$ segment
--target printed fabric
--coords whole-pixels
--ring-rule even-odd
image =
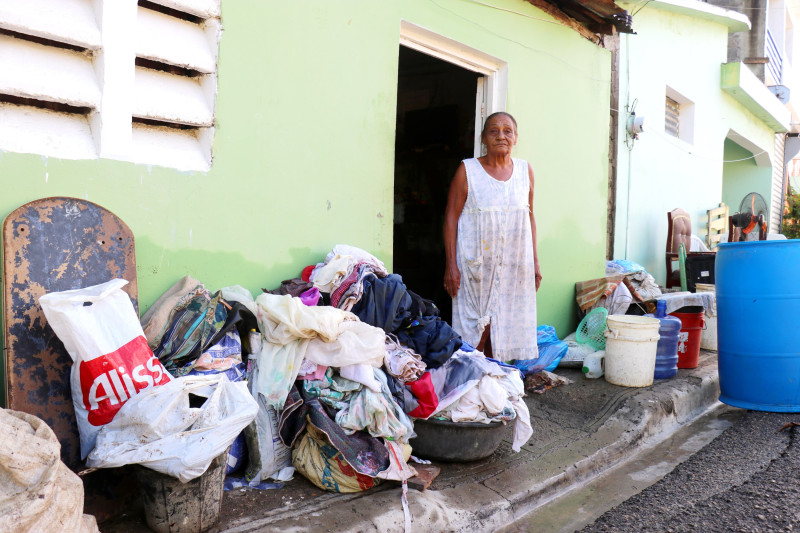
[[[494,357],[502,361],[529,359],[537,358],[535,271],[530,220],[528,162],[514,158],[511,178],[503,183],[488,174],[476,158],[464,160],[468,184],[468,195],[458,223],[457,250],[457,262],[462,278],[457,296],[453,300],[453,327],[470,345],[478,345],[486,326],[491,324],[491,343]]]
[[[350,397],[349,405],[337,413],[335,417],[336,422],[349,434],[362,430],[367,430],[373,437],[383,437],[402,442],[407,444],[410,439],[416,436],[413,429],[413,424],[405,414],[394,401],[385,375],[381,369],[373,368],[374,377],[380,383],[381,389],[377,394],[365,386]]]

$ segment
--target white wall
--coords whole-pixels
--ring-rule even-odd
[[[630,151],[622,141],[619,145],[614,257],[640,262],[662,285],[665,281],[665,252],[667,232],[667,212],[680,206],[691,214],[695,234],[705,239],[706,211],[718,205],[722,194],[723,154],[724,140],[729,133],[735,138],[744,137],[749,145],[771,154],[773,149],[773,131],[721,90],[720,70],[727,57],[727,28],[724,24],[660,10],[651,5],[637,14],[634,21],[637,35],[622,35],[620,65],[620,139],[625,140],[625,107],[636,101],[635,115],[645,118],[645,129]],[[664,132],[665,97],[668,86],[693,102],[694,126],[691,144]]]

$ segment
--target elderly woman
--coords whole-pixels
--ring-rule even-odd
[[[502,361],[533,359],[538,357],[536,325],[536,294],[542,278],[537,255],[536,228],[533,210],[534,173],[527,161],[510,156],[517,141],[517,123],[509,113],[499,112],[488,116],[480,135],[487,150],[486,156],[464,160],[459,166],[451,183],[445,215],[444,236],[446,259],[444,287],[453,299],[453,327],[465,341],[487,354]]]

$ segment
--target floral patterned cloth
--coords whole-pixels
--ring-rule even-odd
[[[453,328],[471,345],[477,346],[486,327],[491,323],[491,342],[494,358],[503,361],[538,358],[535,276],[533,249],[528,200],[530,185],[527,161],[513,158],[514,167],[510,179],[502,183],[488,174],[477,159],[464,160],[468,184],[468,195],[458,223],[457,248],[457,263],[462,276],[458,295],[453,300]]]

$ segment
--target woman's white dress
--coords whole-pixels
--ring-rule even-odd
[[[509,180],[502,182],[491,177],[476,158],[464,160],[468,184],[468,195],[458,223],[457,246],[457,262],[461,275],[461,282],[457,296],[453,300],[453,327],[469,345],[477,346],[487,324],[491,324],[490,332],[493,358],[503,361],[538,358],[535,275],[530,218],[528,164],[525,160],[513,158],[513,171]]]

